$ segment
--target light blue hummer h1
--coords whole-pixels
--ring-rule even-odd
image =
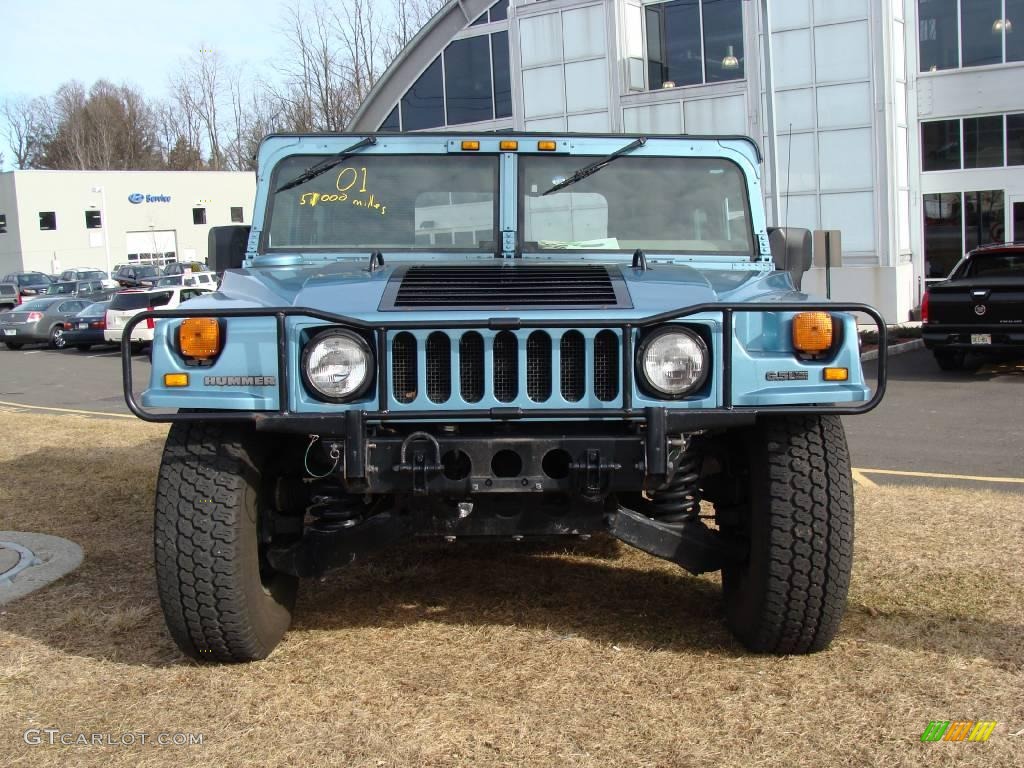
[[[172,422],[159,474],[155,534],[156,569],[164,612],[176,643],[193,658],[238,661],[266,657],[290,624],[298,577],[316,575],[375,548],[416,536],[507,539],[604,533],[698,573],[721,569],[726,621],[742,643],[756,652],[805,653],[828,646],[843,613],[851,566],[853,517],[850,465],[840,414],[863,413],[878,404],[885,387],[884,351],[872,392],[861,370],[854,312],[875,321],[885,350],[885,323],[870,306],[814,301],[798,289],[811,258],[808,231],[766,228],[757,145],[744,137],[488,134],[273,135],[264,140],[258,156],[258,186],[252,226],[213,229],[210,260],[224,275],[220,291],[172,310],[142,313],[131,324],[155,320],[151,381],[141,396],[133,393],[129,347],[123,349],[126,402],[141,419]]]

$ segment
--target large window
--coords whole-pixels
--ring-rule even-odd
[[[266,246],[273,249],[332,249],[348,251],[428,249],[438,247],[493,251],[496,247],[496,206],[498,182],[498,157],[494,155],[385,155],[357,155],[314,179],[271,196],[268,209],[269,224]],[[275,169],[271,189],[277,189],[322,158],[296,155],[281,162]]]
[[[526,155],[520,156],[524,250],[619,250],[752,256],[753,245],[746,184],[741,169],[727,160],[704,158],[624,157],[577,182],[545,195],[551,188],[597,158]]]
[[[1024,165],[1024,114],[1012,114],[928,121],[921,123],[922,171],[939,171]]]
[[[645,14],[648,88],[657,89],[739,79],[744,77],[744,58],[742,20],[742,6],[740,0],[670,0],[646,5]]]
[[[961,168],[960,120],[951,120],[930,121],[921,123],[922,167],[923,171],[952,170]]]
[[[1006,142],[1007,148],[1007,165],[1024,165],[1024,113],[1020,114],[1011,114],[1006,116],[1006,120],[1007,138]]]
[[[444,51],[447,124],[472,123],[494,119],[494,111],[490,48],[488,36],[477,36],[454,41]]]
[[[995,167],[1004,166],[1003,127],[1003,119],[1001,115],[975,118],[964,118],[963,124],[964,168],[970,168]]]
[[[1005,241],[1005,221],[1004,192],[1000,190],[928,194],[923,196],[925,273],[928,279],[941,279],[946,278],[965,253],[981,245]]]
[[[1020,26],[1024,21],[1024,0],[918,0],[920,71],[933,71],[963,67],[982,66],[1024,60],[1024,43],[1019,32],[1014,33],[1014,21]]]
[[[444,108],[443,73],[441,59],[437,58],[426,70],[406,93],[401,100],[402,129],[412,131],[445,125]]]
[[[499,0],[473,22],[469,27],[484,26],[483,33],[454,39],[419,77],[381,124],[379,131],[413,131],[505,119],[512,117],[512,96],[508,32],[501,27],[507,27],[508,0]]]

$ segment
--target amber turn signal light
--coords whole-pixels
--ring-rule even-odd
[[[849,373],[847,368],[825,368],[823,372],[823,377],[825,381],[836,381],[838,382],[847,381],[849,377]]]
[[[467,141],[462,141],[461,146],[462,150],[467,151],[478,151],[480,148],[480,142],[475,140],[465,140]]]
[[[518,141],[514,140],[504,140],[500,142],[500,151],[514,151],[518,150]]]
[[[220,352],[221,344],[220,324],[215,318],[185,318],[179,328],[179,345],[181,353],[186,357],[204,359],[212,358]]]
[[[538,150],[543,151],[555,151],[557,148],[557,143],[554,141],[539,141],[537,146]]]
[[[793,320],[792,333],[792,339],[794,347],[801,352],[810,353],[820,353],[829,350],[833,343],[833,321],[831,315],[826,312],[803,312],[796,315]]]
[[[175,374],[164,374],[164,383],[165,387],[187,387],[189,383],[189,378],[188,374],[182,373]]]

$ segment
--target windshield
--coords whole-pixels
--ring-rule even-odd
[[[109,305],[109,310],[121,311],[138,310],[153,307],[163,306],[169,303],[172,293],[168,292],[146,293],[123,292],[114,295]]]
[[[80,317],[103,316],[110,302],[108,301],[104,301],[91,304],[84,308],[79,314]]]
[[[1024,254],[1004,253],[976,254],[968,259],[960,276],[965,278],[974,277],[1024,277]]]
[[[520,214],[524,250],[591,250],[598,249],[753,256],[754,250],[746,184],[740,168],[730,161],[714,158],[624,157],[584,179],[549,194],[542,194],[597,158],[523,155],[519,160],[523,201]]]
[[[21,304],[17,311],[45,311],[51,306],[59,301],[59,299],[37,299]]]
[[[497,245],[498,156],[437,155],[422,156],[374,155],[355,155],[315,179],[269,196],[266,249],[401,250],[451,250],[496,251]],[[324,159],[320,156],[293,156],[279,163],[270,186],[272,190]]]

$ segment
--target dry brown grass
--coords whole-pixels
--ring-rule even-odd
[[[8,607],[0,619],[0,752],[6,765],[117,766],[190,765],[403,766],[474,765],[647,766],[1024,765],[1024,738],[1008,734],[1024,727],[1024,577],[1024,503],[1018,494],[908,488],[861,490],[858,495],[857,563],[848,616],[831,651],[808,657],[778,658],[746,655],[722,628],[717,580],[689,577],[674,567],[606,541],[564,554],[507,546],[419,546],[402,549],[304,586],[293,629],[271,660],[243,667],[201,667],[184,662],[164,630],[151,573],[151,499],[163,428],[140,423],[0,414],[0,456],[0,529],[29,529],[68,537],[82,544],[87,557],[78,572]],[[187,731],[204,733],[202,747],[26,747],[21,734],[30,727],[105,733]],[[930,719],[996,719],[1000,724],[987,744],[920,744],[918,737]]]

